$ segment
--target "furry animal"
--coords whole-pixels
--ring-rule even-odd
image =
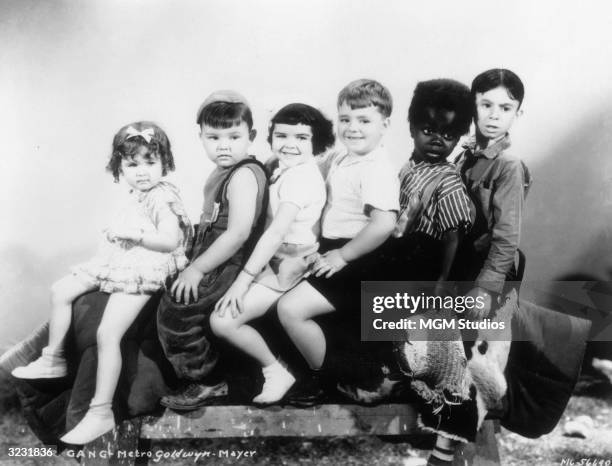
[[[514,290],[505,296],[505,302],[488,318],[493,322],[504,322],[504,330],[479,330],[473,335],[474,341],[462,341],[459,331],[447,330],[431,330],[426,341],[411,341],[408,333],[407,340],[395,344],[395,356],[401,374],[393,371],[387,366],[383,366],[381,378],[373,388],[365,389],[355,385],[338,384],[338,390],[356,402],[368,404],[380,403],[392,397],[397,388],[398,383],[408,382],[413,390],[430,409],[430,415],[444,415],[444,409],[447,408],[447,417],[463,411],[452,407],[466,402],[467,410],[475,409],[478,414],[465,416],[475,423],[469,430],[476,432],[484,420],[487,412],[500,410],[507,387],[504,372],[509,355],[511,339],[511,319],[518,305],[518,298]],[[433,317],[427,313],[420,317],[425,319]],[[436,317],[448,317],[437,313]],[[458,439],[465,441],[460,435]]]

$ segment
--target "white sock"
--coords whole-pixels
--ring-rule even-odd
[[[111,402],[105,402],[95,403],[93,399],[89,409],[81,421],[73,429],[63,436],[60,440],[65,443],[77,445],[83,445],[89,443],[99,437],[113,429],[115,426],[114,416],[111,407]]]
[[[276,402],[283,398],[283,397],[294,383],[295,379],[293,376],[279,361],[275,361],[274,363],[263,368],[262,370],[265,380],[262,392],[253,399],[253,402],[257,403],[268,404]]]

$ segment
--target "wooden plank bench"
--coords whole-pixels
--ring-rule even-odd
[[[362,436],[372,435],[383,436],[405,436],[408,442],[413,435],[428,435],[417,427],[417,414],[415,408],[409,404],[385,404],[372,407],[357,405],[345,405],[329,404],[306,409],[275,406],[260,408],[252,406],[214,406],[204,407],[196,411],[181,414],[168,410],[160,418],[148,416],[125,422],[112,432],[85,447],[82,452],[78,453],[83,465],[126,465],[154,463],[155,455],[151,450],[151,442],[157,440],[232,438],[287,437],[308,438]],[[501,464],[495,436],[495,426],[493,421],[485,421],[473,444],[462,445],[456,452],[454,465],[492,466]],[[217,459],[230,454],[228,450],[218,450],[211,458],[199,458],[198,464],[215,464]],[[244,457],[235,460],[249,464],[249,460]],[[197,458],[191,457],[187,459],[192,465]]]

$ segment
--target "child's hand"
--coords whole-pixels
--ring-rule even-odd
[[[243,312],[243,299],[250,285],[250,277],[243,273],[241,273],[223,296],[217,303],[215,306],[214,312],[218,313],[220,317],[223,317],[227,308],[229,307],[232,317],[236,318],[239,314]]]
[[[324,275],[326,279],[329,278],[347,265],[347,263],[342,256],[339,249],[335,249],[321,255],[314,267],[314,273],[316,277]]]
[[[119,240],[127,240],[135,242],[140,242],[143,236],[143,232],[141,229],[131,228],[116,227],[114,228],[109,228],[105,230],[106,238],[111,242]]]
[[[406,208],[398,218],[392,234],[393,237],[397,238],[401,238],[405,233],[409,220],[408,213]]]
[[[484,304],[481,308],[478,304],[466,312],[466,317],[472,320],[481,320],[489,316],[490,311],[492,306],[493,298],[490,292],[483,288],[479,287],[475,287],[468,292],[466,296],[473,297],[476,303],[484,302],[482,303]]]
[[[198,299],[198,286],[203,277],[203,273],[195,267],[190,265],[180,273],[170,289],[170,293],[174,298],[176,302],[180,303],[181,301],[185,304],[189,304],[192,295],[196,303]]]

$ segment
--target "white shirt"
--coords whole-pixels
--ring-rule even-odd
[[[320,217],[326,201],[326,192],[325,183],[316,163],[313,159],[304,163],[288,168],[279,168],[281,172],[279,178],[270,184],[269,192],[270,194],[268,216],[269,222],[274,217],[281,203],[289,202],[298,206],[300,210],[291,225],[282,242],[303,245],[317,244]]]
[[[378,209],[384,211],[399,211],[399,187],[398,172],[388,158],[386,151],[381,146],[366,155],[360,156],[344,153],[335,155],[331,162],[326,182],[327,186],[327,202],[323,216],[322,227],[322,236],[329,239],[348,238],[354,238],[370,221],[368,215],[371,209]]]

